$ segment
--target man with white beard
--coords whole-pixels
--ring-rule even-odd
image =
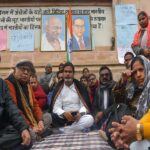
[[[64,127],[64,132],[74,132],[81,131],[85,129],[90,128],[93,124],[94,120],[92,116],[90,114],[91,107],[90,105],[90,101],[88,93],[86,89],[78,80],[74,79],[74,67],[72,63],[68,62],[65,65],[64,63],[63,74],[63,80],[59,82],[55,89],[52,99],[52,103],[51,106],[50,111],[52,111],[53,125],[56,127]]]

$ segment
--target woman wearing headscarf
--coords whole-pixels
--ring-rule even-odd
[[[141,92],[141,93],[137,98],[137,107],[135,115],[135,118],[134,118],[130,116],[124,116],[122,119],[121,124],[116,122],[112,123],[113,128],[110,129],[110,132],[112,132],[112,139],[114,142],[117,148],[128,148],[130,144],[130,149],[133,150],[141,150],[148,149],[149,146],[150,148],[150,141],[143,139],[150,139],[150,133],[149,129],[150,123],[150,109],[149,111],[150,105],[150,62],[143,56],[138,56],[133,59],[133,60],[131,64],[132,76],[133,82],[135,86],[135,88],[138,88]]]
[[[149,59],[150,59],[150,24],[149,22],[147,13],[143,11],[141,11],[138,15],[139,29],[136,33],[134,37],[134,40],[131,46],[133,50],[136,55],[143,55]]]

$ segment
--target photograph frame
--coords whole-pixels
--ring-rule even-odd
[[[72,45],[71,50],[74,52],[88,51],[92,51],[92,35],[91,31],[92,27],[91,26],[91,22],[90,15],[84,14],[79,14],[77,15],[72,15],[72,34],[73,32],[72,37]],[[79,37],[78,39],[79,35],[80,37],[82,36],[83,47],[82,49],[80,45],[79,47]],[[84,24],[84,28],[83,25],[83,23]],[[84,23],[83,22],[84,20]]]
[[[42,15],[41,20],[41,42],[40,51],[43,52],[62,52],[66,51],[67,47],[66,49],[66,15],[64,14],[50,14],[46,15]]]

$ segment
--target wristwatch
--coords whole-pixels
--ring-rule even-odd
[[[143,138],[141,130],[141,124],[139,122],[136,126],[136,137],[137,141],[141,141]]]

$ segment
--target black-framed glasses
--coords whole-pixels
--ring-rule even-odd
[[[106,74],[100,74],[101,78],[102,77],[106,76],[107,77],[111,74],[108,73],[104,73]]]
[[[62,27],[60,26],[53,26],[50,28],[54,31],[58,30],[62,30]]]
[[[21,67],[17,67],[23,72],[28,71],[26,72],[30,74],[31,73],[31,69],[29,67],[23,66],[19,66]]]
[[[75,24],[74,26],[79,29],[79,28],[83,29],[84,27],[84,25],[77,25]]]
[[[93,81],[97,78],[92,77],[94,78],[90,78],[87,80],[92,81]]]

